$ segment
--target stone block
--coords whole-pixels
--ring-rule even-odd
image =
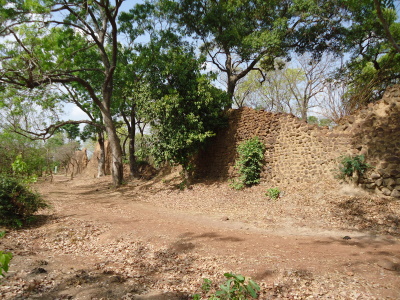
[[[370,177],[371,179],[375,180],[380,178],[381,176],[379,173],[373,172]]]
[[[389,196],[391,195],[392,191],[385,187],[384,186],[381,190],[384,195]]]
[[[391,194],[390,196],[397,198],[400,198],[400,191],[395,189],[394,189]]]
[[[381,186],[383,182],[383,180],[384,179],[380,178],[375,181],[375,182],[377,186]]]
[[[388,178],[383,180],[383,185],[387,187],[393,188],[396,184],[396,181],[392,178]]]

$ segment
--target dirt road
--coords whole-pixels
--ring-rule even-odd
[[[306,197],[289,189],[285,196],[275,202],[267,202],[262,193],[262,187],[239,191],[231,190],[226,183],[196,184],[191,190],[179,191],[167,180],[148,182],[136,180],[118,189],[111,188],[109,178],[97,179],[75,179],[71,181],[62,176],[56,176],[54,183],[44,182],[38,188],[54,207],[42,215],[40,224],[33,228],[10,232],[0,242],[0,246],[14,253],[10,271],[0,287],[0,297],[7,299],[188,299],[188,295],[199,292],[203,277],[211,279],[217,284],[221,283],[224,272],[239,273],[252,278],[262,286],[261,299],[400,299],[400,244],[395,225],[388,223],[387,217],[397,215],[398,203],[375,198],[365,205],[379,208],[370,212],[364,208],[364,214],[358,219],[352,215],[346,216],[349,210],[347,206],[366,199],[319,191],[320,196]]]

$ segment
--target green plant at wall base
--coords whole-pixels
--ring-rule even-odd
[[[260,289],[259,285],[250,279],[246,280],[244,276],[240,275],[236,275],[231,273],[226,273],[223,275],[227,278],[226,282],[220,285],[220,289],[216,291],[211,295],[207,297],[201,297],[198,293],[193,296],[194,300],[208,299],[209,300],[238,300],[257,299]],[[208,294],[212,287],[212,281],[208,279],[204,279],[204,284],[203,282],[202,289],[203,293]]]
[[[279,198],[281,191],[280,192],[279,188],[271,188],[267,189],[266,197],[267,195],[270,199],[275,200],[278,198]]]
[[[261,170],[263,165],[265,146],[258,137],[254,137],[250,139],[243,142],[238,146],[237,151],[239,156],[236,162],[235,166],[238,171],[239,175],[238,181],[237,181],[230,185],[234,188],[240,189],[246,186],[251,186],[259,183]]]
[[[354,173],[358,173],[358,175],[362,175],[367,169],[371,167],[369,164],[365,163],[365,157],[362,155],[358,155],[352,156],[348,155],[344,155],[339,158],[340,165],[339,168],[339,172],[338,177],[341,178],[349,177],[353,176]]]

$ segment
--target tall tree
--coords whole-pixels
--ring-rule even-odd
[[[267,71],[263,70],[263,76],[258,72],[252,72],[244,81],[240,83],[235,95],[237,99],[244,96],[241,95],[246,95],[247,99],[247,103],[255,107],[277,112],[285,112],[295,114],[301,119],[306,120],[311,109],[317,106],[319,102],[317,99],[325,90],[325,83],[333,68],[332,57],[328,56],[324,56],[320,59],[314,59],[307,54],[295,56],[297,57],[289,63],[276,59],[274,70]]]
[[[113,81],[117,66],[118,50],[118,31],[117,18],[123,0],[95,0],[91,1],[81,0],[76,1],[58,0],[41,1],[37,0],[26,1],[12,0],[0,8],[0,17],[3,21],[0,28],[0,36],[7,39],[0,47],[0,59],[1,65],[0,82],[10,85],[34,88],[54,83],[71,84],[78,84],[87,91],[93,102],[100,110],[109,140],[112,153],[112,169],[113,183],[117,186],[121,184],[123,179],[122,156],[122,151],[112,118],[111,106],[113,99],[114,86]],[[96,92],[97,83],[100,83],[100,97]]]
[[[341,0],[325,0],[321,1],[313,0],[284,1],[246,0],[231,1],[219,0],[160,0],[161,6],[170,8],[170,18],[185,28],[187,33],[198,39],[202,42],[201,50],[208,55],[209,62],[215,65],[221,73],[226,74],[227,93],[232,100],[238,81],[253,70],[261,71],[256,64],[263,59],[265,64],[264,69],[273,69],[275,57],[289,57],[291,51],[303,52],[312,50],[315,56],[319,56],[327,48],[337,48],[337,39],[342,31],[342,9]]]
[[[149,84],[151,100],[149,104],[151,108],[148,112],[151,123],[153,146],[153,154],[158,162],[168,161],[168,162],[181,164],[184,168],[186,181],[190,179],[190,161],[192,157],[201,147],[207,138],[213,136],[217,127],[223,123],[222,108],[228,103],[228,98],[225,92],[211,85],[211,79],[208,74],[203,74],[204,58],[196,58],[195,49],[170,32],[161,32],[157,39],[154,35],[150,43],[143,47],[143,63],[147,70],[144,79]]]

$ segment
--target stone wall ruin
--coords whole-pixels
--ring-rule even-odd
[[[200,153],[196,161],[197,170],[195,176],[223,179],[231,178],[237,176],[234,167],[236,156],[236,148],[239,143],[254,136],[259,136],[266,146],[265,161],[261,176],[263,181],[276,185],[282,184],[316,182],[325,179],[333,179],[338,168],[338,158],[343,155],[364,155],[368,164],[374,166],[359,179],[360,186],[368,190],[400,198],[400,86],[395,86],[388,89],[381,100],[367,107],[340,121],[338,126],[333,129],[311,125],[289,114],[275,113],[244,108],[229,111],[229,127],[219,131],[210,142],[206,149]]]

